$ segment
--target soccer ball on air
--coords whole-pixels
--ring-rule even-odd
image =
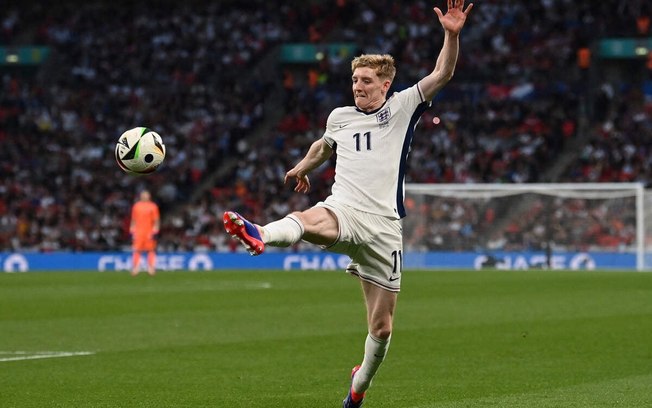
[[[166,149],[159,134],[146,127],[137,127],[124,132],[119,138],[115,148],[115,157],[118,164],[121,169],[128,173],[141,175],[152,173],[160,166],[164,159],[166,154]]]

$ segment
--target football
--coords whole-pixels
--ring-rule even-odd
[[[118,164],[121,169],[128,173],[141,175],[151,173],[157,170],[165,158],[166,154],[166,149],[161,137],[158,133],[146,127],[136,127],[125,132],[120,136],[115,147],[115,157]]]

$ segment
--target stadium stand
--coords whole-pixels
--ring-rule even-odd
[[[283,174],[323,132],[326,116],[334,106],[351,104],[349,57],[328,56],[312,65],[268,65],[277,44],[288,42],[354,41],[360,52],[387,52],[397,57],[398,73],[395,90],[412,84],[431,69],[440,46],[440,29],[429,2],[351,1],[341,0],[322,2],[253,1],[246,4],[231,2],[162,5],[147,1],[126,8],[105,2],[16,5],[0,10],[0,44],[41,43],[53,47],[52,58],[37,72],[3,69],[0,87],[0,249],[15,251],[57,251],[110,250],[128,247],[127,211],[137,191],[146,185],[153,193],[164,214],[159,246],[163,250],[236,250],[222,229],[220,215],[225,208],[234,209],[262,223],[327,196],[334,169],[331,163],[312,175],[315,190],[308,196],[298,195],[282,185]],[[413,142],[408,175],[409,182],[456,182],[619,181],[650,180],[650,103],[633,83],[607,83],[593,96],[583,68],[577,64],[576,52],[598,36],[640,34],[638,20],[651,13],[643,2],[540,1],[528,2],[506,1],[485,2],[477,8],[462,38],[462,51],[456,75],[423,118]],[[145,124],[156,128],[168,145],[169,157],[161,171],[142,180],[124,176],[112,160],[112,146],[121,130]],[[268,103],[281,84],[281,105]],[[441,117],[441,124],[433,125],[432,117]],[[572,165],[565,169],[561,157]]]

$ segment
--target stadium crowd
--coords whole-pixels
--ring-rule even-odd
[[[588,93],[585,68],[578,64],[577,53],[596,35],[631,34],[628,29],[639,14],[645,13],[642,3],[616,6],[616,10],[604,4],[595,7],[587,2],[565,2],[544,1],[523,3],[503,2],[484,3],[467,27],[462,40],[460,60],[455,78],[446,87],[423,118],[415,133],[406,181],[422,183],[514,183],[551,181],[543,176],[571,140],[577,137],[578,122],[588,109]],[[316,67],[287,67],[285,74],[287,115],[279,125],[273,137],[276,153],[265,152],[266,161],[258,161],[258,154],[242,167],[249,169],[245,174],[265,174],[260,186],[274,189],[264,200],[242,200],[238,210],[262,222],[277,218],[287,211],[292,198],[291,189],[281,190],[277,187],[284,171],[297,161],[312,141],[322,134],[327,113],[335,106],[349,104],[350,84],[349,56],[329,55]],[[438,24],[433,24],[432,11],[427,2],[414,2],[408,7],[400,7],[388,1],[352,2],[336,40],[356,42],[363,52],[387,52],[397,57],[398,72],[394,89],[409,86],[431,70],[439,48]],[[459,248],[458,242],[467,242],[466,249],[484,245],[486,240],[471,235],[461,237],[468,228],[459,228],[446,217],[444,222],[434,228],[447,231],[444,245],[430,245],[431,248]],[[526,216],[519,222],[510,224],[511,248],[529,248],[540,227],[523,221],[532,217]],[[326,166],[315,177],[321,179],[310,203],[326,196],[334,171],[333,166]],[[253,187],[251,197],[261,197],[255,182],[235,173],[232,178]],[[474,211],[465,212],[458,210],[459,218],[474,220]],[[566,181],[595,181],[583,175]],[[273,171],[265,172],[269,159],[274,163]],[[434,221],[417,217],[419,223],[427,225]],[[436,126],[431,120],[437,115],[442,123]],[[568,247],[570,241],[559,238],[564,246]],[[607,178],[599,181],[618,181],[623,179]],[[640,175],[630,181],[647,179]],[[298,209],[306,205],[300,199]],[[632,242],[624,237],[621,242]]]
[[[161,206],[163,223],[160,236],[161,250],[236,250],[220,225],[223,210],[234,209],[262,224],[327,196],[334,171],[331,162],[312,175],[314,191],[308,196],[294,194],[292,188],[282,185],[283,175],[322,133],[328,113],[335,106],[351,104],[349,55],[328,55],[311,66],[288,65],[283,68],[284,106],[285,116],[263,140],[253,140],[250,135],[271,108],[264,103],[272,84],[260,79],[257,64],[276,43],[310,41],[316,44],[330,41],[353,42],[359,51],[391,53],[397,60],[398,73],[393,89],[411,85],[431,70],[441,44],[441,32],[429,2],[351,1],[341,0],[325,2],[254,1],[245,5],[233,2],[164,6],[147,2],[125,8],[103,3],[9,8],[1,13],[2,27],[0,42],[10,43],[26,33],[54,49],[52,59],[35,78],[11,72],[3,73],[0,98],[0,249],[29,251],[80,250],[110,250],[128,246],[128,210],[139,189],[147,186]],[[577,51],[598,35],[635,35],[633,20],[650,12],[643,2],[595,3],[588,1],[544,0],[531,2],[491,1],[478,6],[461,39],[461,54],[456,75],[424,115],[413,140],[407,182],[450,183],[516,183],[546,181],[543,176],[577,132],[588,102],[586,72],[577,63]],[[609,115],[590,117],[591,142],[582,149],[579,160],[564,176],[564,181],[629,181],[650,179],[650,106],[631,84],[627,92],[605,83],[602,107]],[[162,135],[170,154],[161,170],[145,179],[132,178],[120,173],[112,159],[112,147],[120,131],[147,123]],[[234,156],[238,165],[221,177],[195,201],[188,200],[214,170]],[[480,217],[476,210],[467,209],[468,220]],[[451,234],[466,233],[445,223]],[[511,246],[526,245],[525,240],[515,239]]]
[[[527,194],[504,197],[461,199],[426,196],[416,196],[409,199],[415,217],[406,220],[404,227],[407,233],[405,247],[409,251],[437,250],[454,251],[468,250],[481,251],[543,251],[549,246],[555,251],[582,251],[595,250],[624,251],[632,248],[636,241],[635,196],[617,199],[596,199],[557,197]]]
[[[175,5],[137,2],[131,8],[107,3],[93,4],[62,3],[56,7],[14,8],[4,19],[10,40],[24,23],[34,33],[35,41],[52,46],[52,57],[37,79],[14,71],[3,74],[0,114],[2,122],[0,159],[2,163],[0,247],[11,250],[101,250],[118,248],[129,241],[127,224],[128,210],[139,188],[152,189],[164,212],[187,200],[190,194],[223,159],[237,153],[237,145],[266,115],[263,103],[268,85],[247,71],[273,44],[302,35],[285,27],[301,27],[311,19],[309,13],[299,15],[280,2],[258,2],[249,6],[236,4]],[[118,172],[111,151],[121,131],[147,123],[162,135],[170,153],[162,170],[146,179],[132,178]]]
[[[577,162],[565,173],[565,180],[577,182],[643,182],[649,185],[652,175],[652,95],[652,85],[647,98],[642,89],[626,84],[616,87],[610,84],[604,84],[601,88],[595,114],[596,120],[592,122],[589,131],[589,139],[580,152]]]

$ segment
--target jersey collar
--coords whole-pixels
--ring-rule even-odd
[[[360,109],[356,106],[355,109],[359,112],[367,115],[371,115],[376,113],[380,111],[386,104],[387,102],[387,98],[382,105],[378,108],[372,111],[367,112]]]

